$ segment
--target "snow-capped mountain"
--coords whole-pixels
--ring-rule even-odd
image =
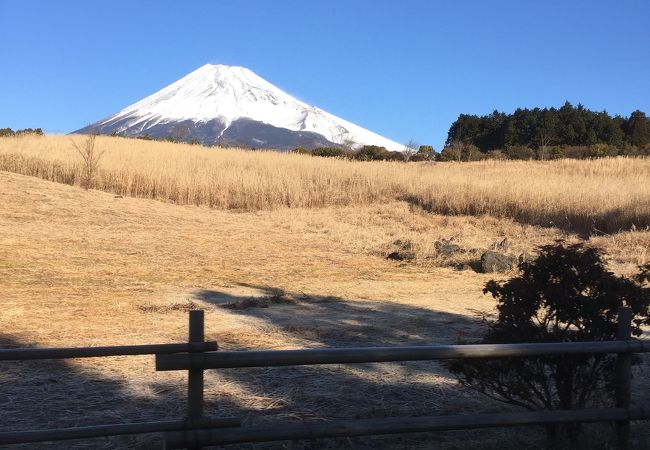
[[[313,147],[347,143],[379,145],[391,150],[402,150],[403,146],[366,129],[298,100],[244,67],[208,64],[203,66],[172,84],[105,119],[74,132],[79,133],[119,134],[129,136],[148,135],[152,137],[172,137],[185,141],[197,140],[204,144],[219,144],[261,148],[288,149],[300,146]]]

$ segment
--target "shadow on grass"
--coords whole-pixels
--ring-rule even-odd
[[[459,388],[440,363],[427,361],[407,362],[240,369],[225,369],[211,372],[214,382],[244,388],[250,397],[245,419],[247,423],[272,423],[281,420],[315,420],[458,414],[471,412],[504,410],[503,406],[477,398],[476,394]],[[477,337],[482,328],[480,319],[421,307],[374,300],[349,300],[337,297],[288,293],[270,286],[243,285],[259,294],[253,297],[241,296],[217,290],[202,290],[195,293],[196,299],[238,315],[254,318],[267,333],[278,333],[278,339],[288,335],[302,343],[302,347],[348,347],[414,345],[428,345],[438,343],[455,343],[459,340]],[[513,430],[483,430],[410,435],[322,440],[312,448],[506,448],[503,443],[512,440]],[[299,443],[268,448],[311,448]],[[235,345],[229,345],[228,350],[247,349]]]
[[[0,431],[21,431],[155,420],[163,418],[172,418],[166,406],[144,396],[140,397],[129,391],[124,384],[126,380],[101,376],[91,365],[99,358],[85,359],[86,364],[78,365],[66,360],[0,361]],[[1,447],[8,449],[100,449],[117,448],[148,449],[162,440],[151,435],[146,436],[101,438],[44,443],[24,444]],[[16,348],[28,346],[6,335],[0,335],[0,348]],[[104,360],[115,358],[100,358]]]
[[[504,410],[503,406],[485,400],[473,392],[459,388],[439,363],[413,362],[212,370],[205,373],[206,416],[241,416],[245,425],[302,420],[320,421],[329,419],[460,414]],[[93,360],[57,361],[0,362],[0,430],[7,431],[99,424],[178,419],[185,415],[186,378],[183,372],[154,372],[153,357],[137,357],[148,359],[123,371],[111,371],[112,358],[103,358],[101,367],[95,366]],[[342,298],[288,293],[266,286],[249,286],[263,295],[251,303],[250,298],[219,291],[200,290],[195,296],[210,307],[225,308],[234,314],[254,318],[282,336],[292,336],[308,347],[399,345],[423,345],[437,343],[454,343],[459,337],[470,339],[481,331],[480,320],[459,315],[384,301],[350,301]],[[340,439],[233,445],[228,449],[454,449],[541,448],[542,434],[539,428],[515,428]],[[8,449],[139,449],[162,448],[160,435],[133,436],[13,446]],[[8,335],[0,340],[0,347],[19,347],[25,345]],[[206,322],[206,337],[219,328],[219,324]],[[244,344],[238,347],[236,336],[228,344],[229,350],[246,348]],[[179,321],[187,319],[184,313],[175,311]]]
[[[634,228],[639,229],[650,227],[650,214],[644,213],[642,208],[637,205],[631,206],[627,208],[615,207],[593,216],[588,212],[578,212],[565,210],[554,212],[548,212],[540,213],[513,203],[509,208],[505,208],[506,212],[494,216],[509,218],[522,224],[533,225],[549,228],[556,228],[569,233],[575,233],[583,239],[587,239],[593,235],[616,233]],[[399,199],[432,214],[449,215],[467,215],[480,217],[488,213],[483,205],[468,205],[461,210],[450,206],[446,203],[409,195]],[[646,205],[650,208],[650,202]]]
[[[234,314],[257,318],[270,324],[293,336],[311,341],[317,346],[338,346],[421,345],[436,343],[455,343],[462,339],[478,336],[480,321],[478,317],[473,319],[467,316],[386,301],[350,300],[331,296],[308,296],[304,294],[288,293],[278,289],[266,286],[243,285],[261,293],[259,297],[236,296],[225,292],[210,290],[200,290],[195,293],[196,298],[212,305],[230,310]]]

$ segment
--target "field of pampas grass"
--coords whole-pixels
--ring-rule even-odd
[[[365,163],[268,152],[251,152],[97,136],[96,152],[104,151],[90,189],[85,191],[84,162],[73,141],[83,150],[86,136],[0,138],[0,286],[2,304],[0,345],[7,347],[67,347],[181,342],[187,338],[187,309],[200,308],[205,311],[206,339],[217,341],[222,350],[321,348],[339,346],[450,344],[478,340],[496,309],[496,300],[482,292],[486,282],[513,275],[476,272],[482,252],[492,249],[521,257],[534,256],[538,246],[561,240],[571,243],[586,241],[571,231],[522,223],[581,219],[588,226],[598,223],[631,231],[593,235],[585,243],[605,250],[610,270],[629,277],[650,259],[650,232],[637,225],[647,218],[649,160],[612,159],[595,161],[445,163]],[[338,365],[286,370],[246,369],[205,373],[206,416],[242,416],[245,426],[284,420],[325,420],[344,417],[379,417],[502,411],[502,406],[461,386],[435,363],[417,361],[396,364]],[[117,417],[140,423],[185,415],[187,382],[182,372],[156,372],[151,357],[78,359],[62,365],[0,363],[3,420],[0,431],[26,430],[41,426],[62,427],[115,422]],[[543,448],[543,429],[524,434],[498,430],[436,436],[435,448],[517,448],[539,442]],[[430,435],[406,439],[402,437],[317,443],[323,449],[350,447],[377,450],[432,447]],[[117,437],[67,444],[68,449],[161,448],[160,436],[149,436]],[[650,401],[650,377],[634,376],[633,396],[640,405]],[[633,438],[648,440],[647,427],[632,425]],[[407,249],[413,255],[398,261],[388,255]],[[438,247],[446,241],[459,249],[450,255]],[[57,450],[62,446],[56,442],[37,448]],[[641,376],[649,368],[647,361],[636,369]],[[627,216],[611,214],[618,209]]]
[[[91,187],[120,195],[154,199],[169,202],[250,211],[284,208],[317,208],[335,206],[367,205],[402,200],[437,214],[484,216],[511,218],[521,223],[558,227],[570,231],[610,233],[650,227],[650,159],[612,158],[595,160],[523,161],[489,161],[466,163],[434,163],[360,162],[284,153],[203,147],[172,143],[99,136],[96,141],[97,151],[104,152]],[[38,177],[51,181],[75,185],[82,185],[82,161],[74,145],[82,146],[87,136],[20,136],[0,139],[0,170]]]

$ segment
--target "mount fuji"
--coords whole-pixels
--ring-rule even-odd
[[[228,145],[244,147],[288,150],[297,147],[314,147],[346,144],[356,146],[367,144],[382,146],[390,150],[402,150],[404,146],[318,108],[298,100],[244,67],[207,64],[157,92],[100,121],[74,132],[81,134],[117,134],[127,136],[148,136],[156,138],[172,137],[186,142],[197,141],[205,145]]]

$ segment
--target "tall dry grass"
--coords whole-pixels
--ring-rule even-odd
[[[97,148],[104,153],[94,188],[122,195],[157,199],[182,204],[204,205],[216,208],[250,210],[303,207],[307,208],[344,205],[363,205],[402,199],[432,212],[451,215],[486,215],[512,218],[520,222],[583,231],[599,230],[609,232],[650,226],[650,160],[621,158],[586,161],[568,160],[539,162],[491,161],[468,163],[437,163],[361,162],[268,152],[206,148],[181,144],[138,140],[102,136],[97,138]],[[73,144],[83,142],[84,136],[23,136],[0,139],[0,169],[78,186],[82,178],[82,166]]]

